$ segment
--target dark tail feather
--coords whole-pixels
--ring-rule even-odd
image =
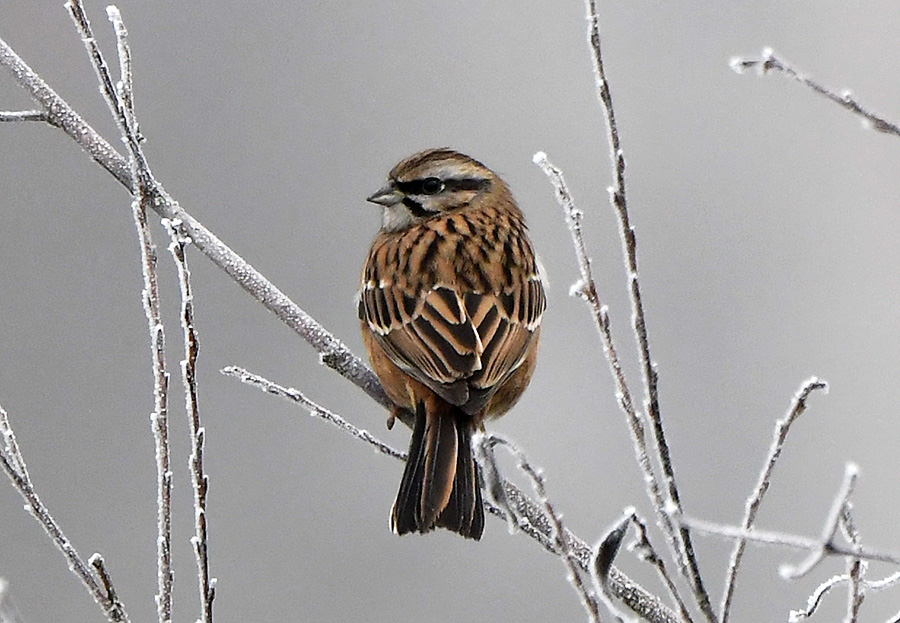
[[[409,456],[391,516],[392,530],[400,535],[411,532],[429,532],[436,526],[447,528],[468,538],[480,539],[483,532],[484,515],[477,468],[471,450],[472,419],[457,408],[439,413],[427,413],[423,403],[416,409],[416,420],[410,445]]]
[[[458,446],[456,472],[453,488],[448,505],[437,519],[436,525],[458,533],[465,537],[480,540],[484,529],[484,510],[481,493],[479,471],[471,450],[472,425],[469,417],[459,413],[462,417],[457,419],[456,429],[458,440]]]
[[[420,513],[419,508],[422,495],[425,449],[424,438],[426,417],[424,404],[420,403],[417,407],[415,417],[416,417],[410,444],[407,462],[402,477],[398,494],[393,506],[391,516],[391,530],[397,534],[401,535],[418,530]]]

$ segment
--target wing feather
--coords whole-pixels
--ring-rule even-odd
[[[515,372],[524,360],[546,304],[542,283],[536,274],[511,285],[499,293],[460,292],[446,285],[437,285],[420,298],[409,297],[391,283],[367,281],[360,294],[360,312],[392,361],[402,369],[452,403],[463,407],[467,412],[474,413],[484,408],[496,389]]]

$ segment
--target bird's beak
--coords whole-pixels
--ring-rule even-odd
[[[367,201],[388,207],[395,205],[401,202],[404,195],[391,184],[388,184],[377,191],[366,199]]]

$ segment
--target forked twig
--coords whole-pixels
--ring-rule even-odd
[[[0,405],[0,464],[14,486],[26,501],[26,508],[44,529],[50,538],[67,560],[70,569],[78,577],[111,623],[128,623],[129,619],[123,604],[119,601],[104,570],[102,581],[91,571],[91,567],[78,553],[36,493],[26,467],[25,461],[16,441],[15,434],[9,423],[6,411]]]
[[[763,544],[780,546],[811,552],[806,560],[795,566],[783,565],[780,570],[781,575],[787,579],[796,579],[808,573],[828,555],[842,556],[850,559],[857,558],[868,561],[877,561],[900,565],[900,555],[889,552],[870,549],[859,545],[844,545],[834,540],[842,520],[843,509],[854,487],[858,473],[856,465],[848,463],[845,468],[845,476],[841,486],[833,501],[820,536],[818,539],[784,533],[758,530],[754,528],[746,529],[742,527],[723,525],[686,516],[677,517],[682,526],[708,534],[734,540],[743,540]]]
[[[818,609],[826,595],[834,588],[842,584],[851,582],[851,577],[847,574],[834,576],[819,586],[808,598],[806,607],[800,610],[792,610],[789,614],[789,623],[798,623],[811,617]],[[876,581],[863,580],[861,588],[863,592],[873,592],[897,586],[900,582],[900,570],[887,577]]]

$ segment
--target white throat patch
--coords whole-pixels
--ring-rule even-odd
[[[413,225],[415,220],[408,208],[402,202],[393,205],[384,207],[383,212],[383,222],[382,226],[384,230],[392,232],[406,229]]]

